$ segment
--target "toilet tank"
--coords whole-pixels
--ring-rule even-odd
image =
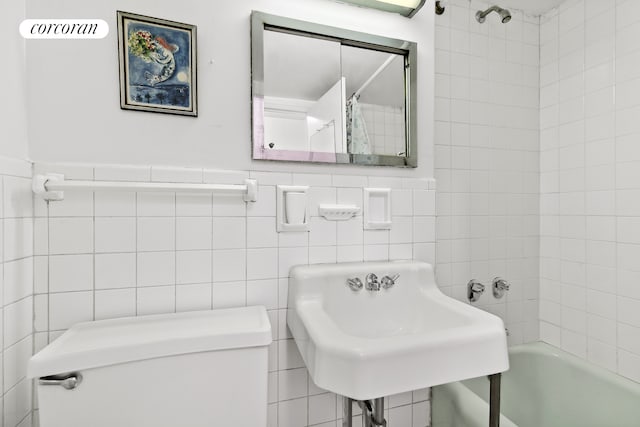
[[[243,307],[230,309],[115,319],[77,324],[31,359],[28,366],[28,377],[36,379],[41,427],[209,427],[213,426],[266,427],[267,400],[268,346],[272,340],[270,324],[264,307]]]

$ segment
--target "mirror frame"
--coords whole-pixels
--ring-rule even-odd
[[[252,155],[254,160],[271,160],[339,164],[372,165],[417,168],[417,43],[359,32],[253,11],[251,15],[251,69]],[[402,55],[405,59],[405,119],[406,157],[390,155],[310,152],[285,150],[267,150],[263,149],[264,139],[264,36],[265,30],[279,31],[287,33],[336,41],[343,45],[358,47]]]

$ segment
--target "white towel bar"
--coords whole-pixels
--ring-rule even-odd
[[[32,186],[33,192],[48,201],[64,199],[64,191],[70,190],[103,191],[162,192],[201,193],[210,193],[218,195],[231,195],[235,194],[242,195],[246,202],[256,202],[258,188],[257,181],[252,179],[246,179],[244,184],[237,185],[225,184],[162,183],[158,182],[131,182],[97,181],[65,180],[63,175],[59,174],[34,175]]]

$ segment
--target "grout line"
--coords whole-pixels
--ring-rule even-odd
[[[96,320],[96,221],[95,196],[95,192],[91,192],[92,204],[93,211],[92,224],[93,239],[92,268],[92,287],[93,309],[93,320]],[[95,177],[95,168],[94,170],[94,179]]]
[[[2,388],[0,391],[0,400],[3,401],[5,386],[5,378],[4,371],[5,367],[4,348],[4,329],[0,333],[0,350],[1,360],[0,366],[2,369],[3,375],[1,375],[0,385]],[[0,224],[0,228],[2,231],[2,241],[0,242],[4,248],[4,241],[6,234],[4,217],[6,208],[4,205],[4,176],[0,176],[0,195],[2,199],[0,202],[1,213],[0,218],[2,218],[2,224]],[[3,251],[0,260],[2,264],[2,288],[1,290],[4,294],[5,280],[5,270],[4,249]],[[2,322],[4,326],[5,301],[3,297],[2,302],[2,309],[0,312]],[[1,426],[4,419],[4,405],[2,405],[2,410],[0,411],[0,415],[2,418],[0,421]]]
[[[135,275],[134,279],[135,289],[135,294],[134,298],[135,304],[134,310],[135,316],[139,315],[138,307],[139,305],[139,286],[138,279],[139,271],[138,240],[138,212],[139,194],[137,191],[134,195],[134,203],[135,225],[134,229],[135,231],[135,248],[134,261],[135,269],[134,267]]]
[[[173,313],[177,312],[178,302],[177,288],[178,279],[177,281],[178,269],[178,263],[177,240],[177,204],[178,200],[177,193],[173,192],[173,206],[174,210],[173,214],[174,230],[174,243],[173,247],[174,257],[174,304]]]
[[[50,277],[51,239],[51,235],[50,231],[51,229],[50,206],[50,201],[46,201],[47,234],[47,245],[46,266],[47,270],[46,281],[47,309],[47,323],[46,327],[47,333],[47,344],[51,343],[51,309],[50,294],[51,296],[50,287]]]
[[[614,234],[613,238],[616,243],[613,250],[615,258],[614,266],[615,270],[615,316],[616,314],[615,325],[616,336],[615,345],[615,372],[619,374],[620,370],[620,351],[618,339],[620,329],[618,299],[619,299],[618,282],[619,273],[618,258],[618,214],[617,207],[618,191],[617,172],[618,159],[617,140],[617,127],[618,123],[617,96],[617,51],[618,47],[617,42],[618,19],[617,8],[617,3],[613,5],[614,12],[614,36],[613,41],[614,45],[613,62],[613,80],[614,102],[613,114],[614,116],[614,132],[613,139],[614,161],[613,167],[614,171],[613,182],[614,180]]]

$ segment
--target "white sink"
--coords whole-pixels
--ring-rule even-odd
[[[290,274],[287,322],[314,383],[324,389],[357,400],[374,399],[393,394],[505,371],[509,369],[505,329],[500,318],[446,296],[436,286],[432,265],[421,262],[420,261],[326,264],[294,267]],[[347,283],[347,278],[359,277],[364,283],[367,273],[375,273],[378,277],[400,275],[395,285],[388,289],[352,291]]]

